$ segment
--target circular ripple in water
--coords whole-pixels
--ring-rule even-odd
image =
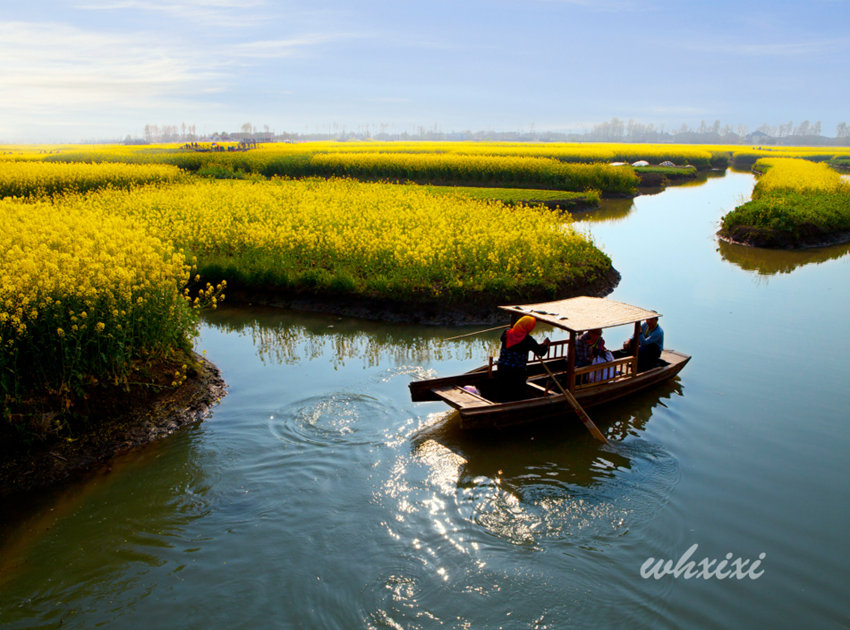
[[[416,561],[411,561],[409,566],[396,568],[381,572],[380,576],[365,588],[363,602],[366,621],[371,627],[406,628],[423,628],[422,624],[427,622],[431,624],[438,619],[426,608],[438,600],[442,586],[440,580],[429,574],[421,567],[417,567]]]
[[[368,395],[342,392],[295,401],[288,406],[277,411],[269,418],[269,429],[275,437],[292,444],[329,445],[377,445],[382,443],[381,431],[401,413],[390,404]]]
[[[579,544],[617,538],[650,521],[655,513],[666,504],[679,478],[678,464],[668,452],[639,439],[640,444],[617,445],[618,454],[627,458],[627,465],[594,465],[594,480],[590,483],[576,483],[556,465],[541,465],[521,476],[506,478],[477,477],[462,484],[457,495],[460,511],[492,535],[515,544],[537,546],[548,540],[567,540]]]

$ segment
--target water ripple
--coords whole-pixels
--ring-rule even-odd
[[[549,462],[526,467],[522,474],[500,474],[463,479],[458,489],[457,498],[461,512],[490,534],[511,543],[538,548],[547,541],[564,540],[579,544],[596,543],[606,540],[613,541],[645,523],[667,502],[679,478],[678,463],[663,449],[641,440],[635,440],[641,444],[618,445],[611,450],[611,457],[597,456],[587,468],[591,481],[577,484],[573,471],[563,463]]]
[[[425,569],[411,562],[408,566],[389,567],[379,572],[378,577],[364,588],[366,613],[370,627],[405,628],[419,628],[426,627],[439,619],[427,609],[427,604],[439,600],[440,583],[432,578]]]
[[[377,445],[383,442],[380,430],[400,413],[389,401],[360,393],[338,392],[326,395],[297,400],[271,415],[268,422],[269,429],[274,436],[283,441],[295,445],[331,446],[338,445]]]
[[[384,487],[384,496],[395,502],[398,517],[409,521],[416,513],[447,531],[463,530],[463,523],[473,524],[484,537],[475,537],[479,544],[489,537],[537,550],[557,541],[580,545],[614,542],[630,532],[646,526],[669,500],[680,474],[677,460],[662,447],[642,438],[634,438],[602,448],[582,442],[555,442],[528,437],[528,448],[518,449],[514,440],[472,439],[450,429],[432,430],[427,427],[413,438],[412,458],[400,458]]]

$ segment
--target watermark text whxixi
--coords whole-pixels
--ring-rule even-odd
[[[699,544],[695,543],[685,551],[678,560],[649,558],[643,563],[640,569],[641,577],[645,579],[653,578],[659,580],[667,576],[686,579],[701,578],[705,580],[714,579],[722,580],[729,579],[743,580],[747,579],[756,580],[764,574],[761,564],[767,553],[761,552],[756,560],[739,557],[734,558],[732,553],[727,553],[723,559],[711,559],[706,557],[698,561],[692,559],[698,548]]]

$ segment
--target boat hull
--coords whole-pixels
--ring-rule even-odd
[[[460,417],[460,428],[465,429],[477,429],[506,427],[563,418],[566,414],[576,414],[562,393],[555,391],[548,392],[534,391],[529,385],[529,398],[508,402],[492,402],[463,388],[486,388],[489,378],[486,366],[461,375],[410,383],[412,400],[441,400],[458,410]],[[681,371],[691,357],[672,350],[665,350],[661,357],[663,364],[629,378],[578,389],[574,395],[581,406],[586,409],[617,400],[671,379]]]

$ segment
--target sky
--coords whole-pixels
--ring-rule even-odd
[[[823,135],[834,136],[837,123],[850,121],[850,0],[763,1],[731,0],[374,0],[3,0],[0,6],[0,143],[88,141],[142,136],[145,125],[194,125],[198,133],[237,131],[247,122],[259,130],[295,133],[462,131],[585,131],[614,117],[672,130],[718,120],[735,128],[821,121]]]

